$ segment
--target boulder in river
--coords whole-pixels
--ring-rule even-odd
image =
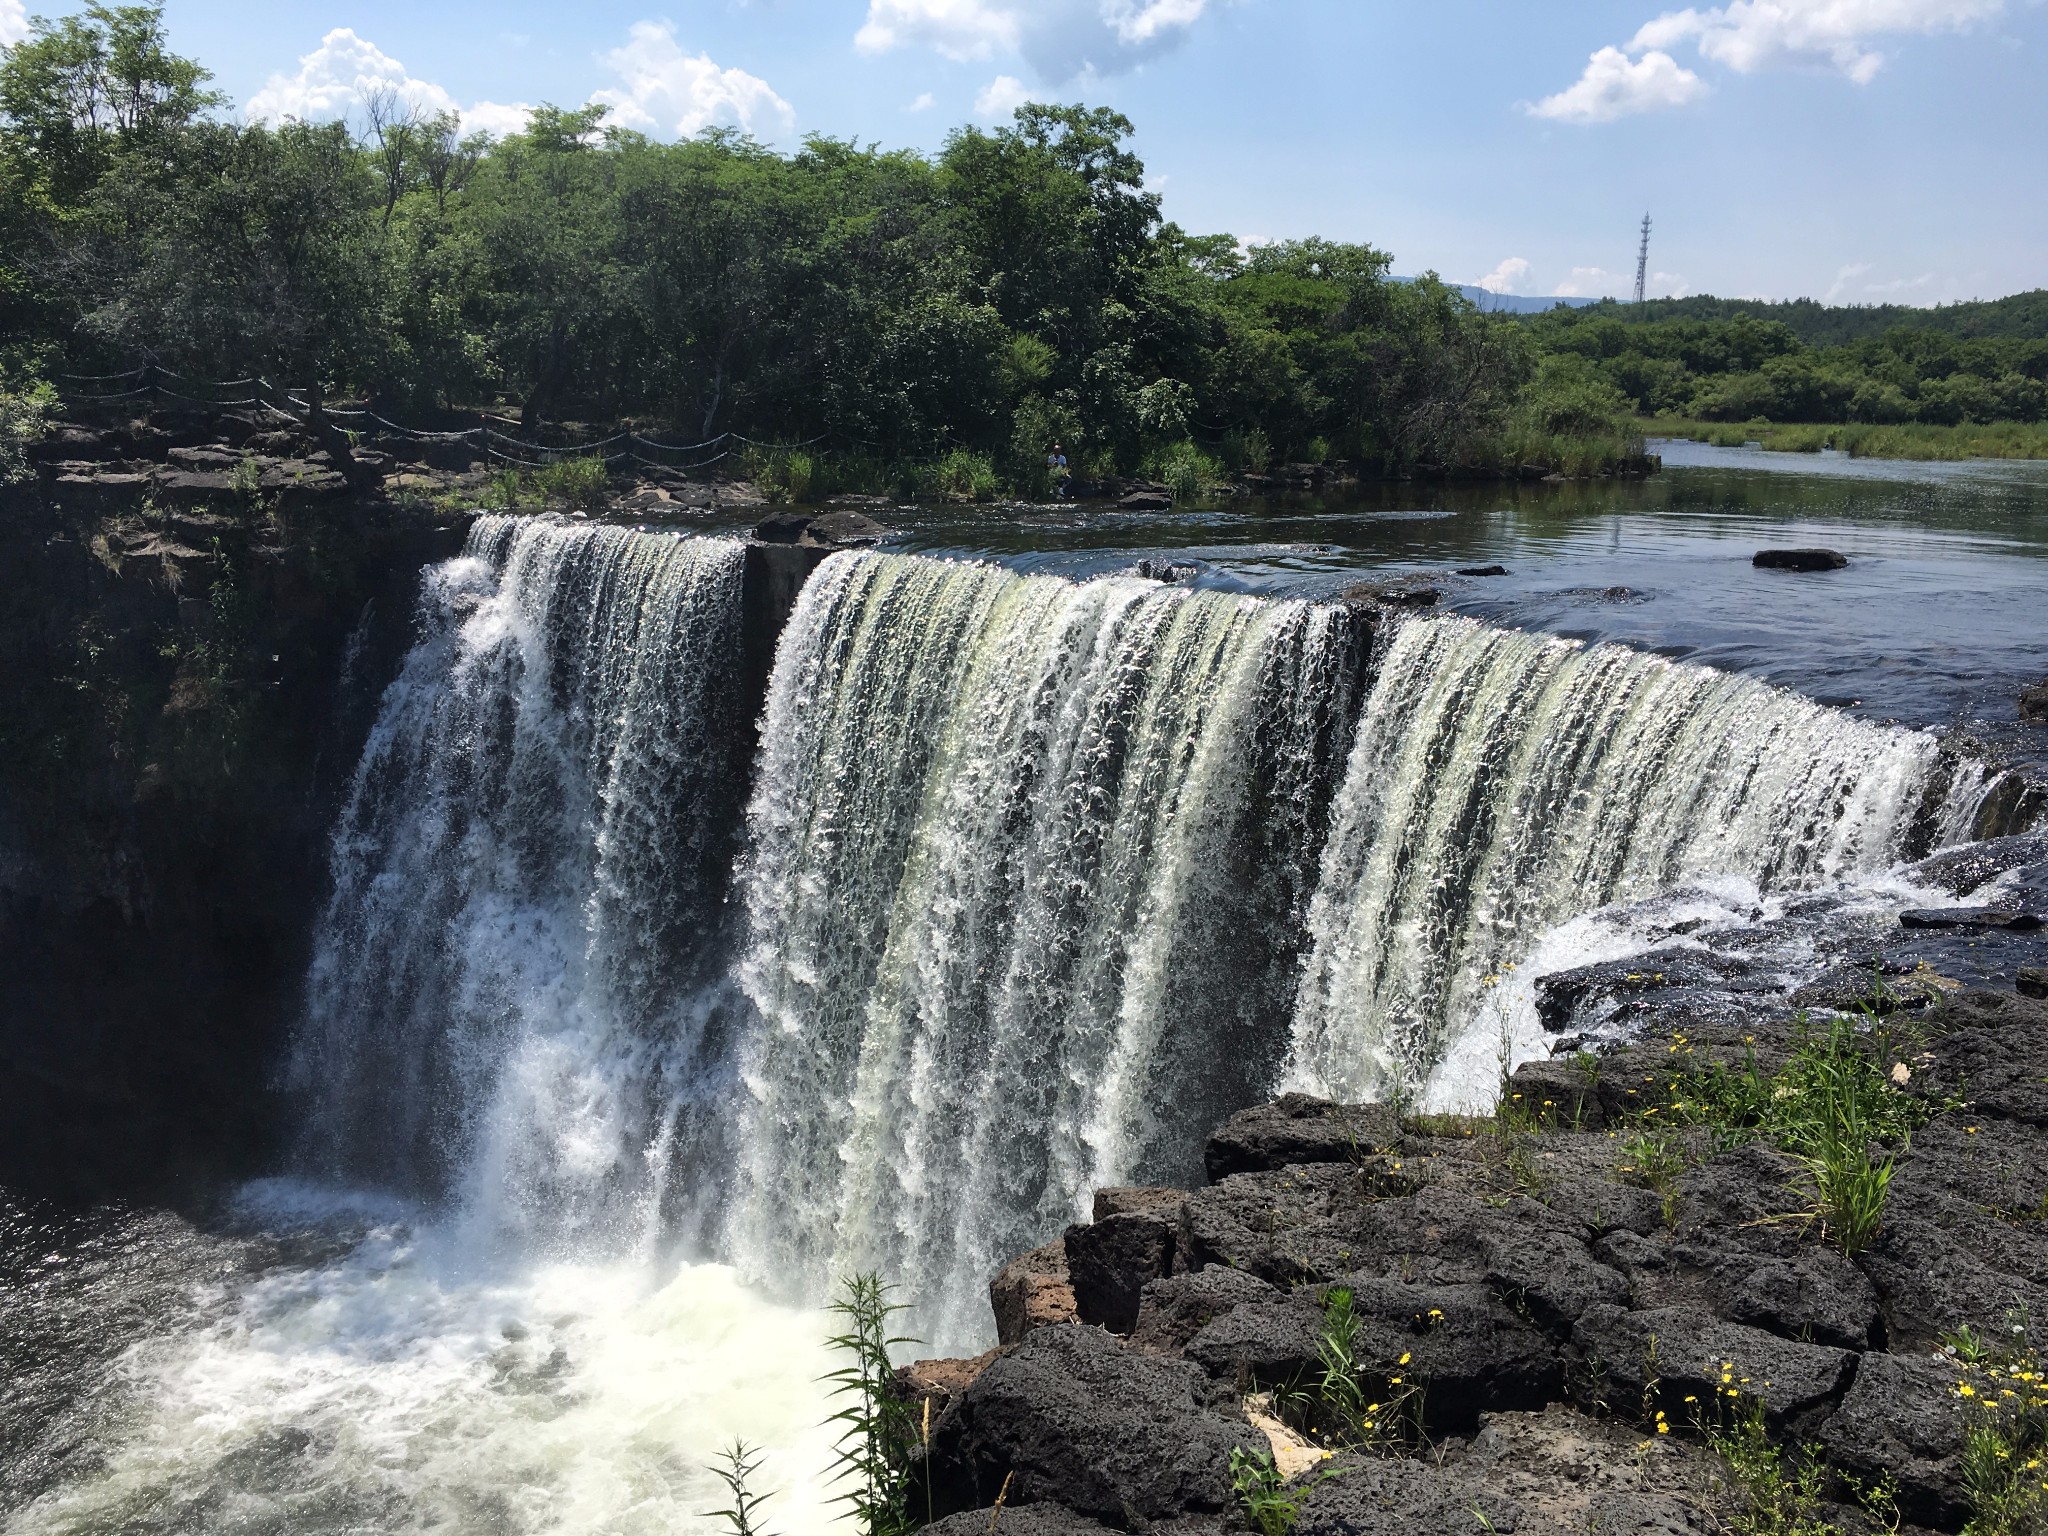
[[[1498,577],[1510,575],[1507,568],[1498,564],[1458,569],[1456,574],[1467,577]]]
[[[1118,500],[1117,508],[1124,511],[1165,511],[1172,509],[1173,501],[1171,493],[1163,490],[1140,490],[1131,492]]]
[[[2048,678],[2022,691],[2019,698],[2019,716],[2024,723],[2048,725]]]
[[[1758,568],[1805,572],[1814,572],[1841,569],[1849,564],[1846,556],[1836,551],[1819,548],[1790,548],[1760,550],[1753,556],[1753,565]]]

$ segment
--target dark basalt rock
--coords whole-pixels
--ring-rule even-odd
[[[2031,724],[2048,724],[2048,680],[2044,680],[2027,688],[2020,694],[2018,702],[2019,717],[2023,722]]]
[[[1265,1172],[1234,1174],[1191,1196],[1183,1212],[1180,1246],[1182,1261],[1190,1269],[1213,1263],[1239,1268],[1280,1286],[1331,1279],[1354,1271],[1380,1244],[1388,1220],[1370,1198],[1372,1186],[1363,1170],[1342,1164],[1312,1164]]]
[[[1094,1223],[1070,1225],[1063,1238],[1074,1305],[1081,1321],[1127,1335],[1136,1324],[1144,1284],[1173,1274],[1184,1194],[1178,1202],[1116,1212],[1099,1217]]]
[[[2048,1124],[2048,1003],[2018,994],[1975,990],[1953,994],[1946,1000],[1938,1022],[1942,1035],[1928,1047],[1928,1059],[1917,1065],[1907,1089],[1940,1102],[1961,1098],[1980,1114],[2010,1118],[2038,1126]]]
[[[1847,557],[1836,551],[1815,548],[1811,549],[1775,549],[1759,551],[1753,556],[1753,565],[1758,568],[1805,572],[1813,572],[1842,569],[1849,564]]]
[[[1911,910],[1899,913],[1900,926],[1910,929],[2000,929],[2021,932],[2037,932],[2043,925],[2043,919],[2036,913],[1987,907]]]
[[[1000,1345],[1014,1345],[1035,1329],[1072,1322],[1077,1315],[1063,1238],[1019,1257],[1003,1268],[990,1282],[990,1298]]]
[[[1169,492],[1141,490],[1132,492],[1120,498],[1115,505],[1123,511],[1167,511],[1173,507],[1173,497]]]
[[[936,1514],[990,1507],[1010,1479],[1007,1504],[1051,1503],[1118,1525],[1235,1510],[1229,1463],[1231,1450],[1265,1451],[1265,1440],[1244,1421],[1211,1408],[1212,1387],[1197,1366],[1135,1351],[1101,1330],[1076,1325],[1040,1329],[981,1373],[935,1428],[929,1462],[930,1489]]]
[[[943,1359],[923,1360],[898,1368],[894,1373],[895,1393],[916,1411],[928,1400],[932,1417],[935,1422],[943,1413],[1003,1351],[1001,1346],[976,1357],[964,1359]]]
[[[1294,1536],[1472,1536],[1476,1531],[1521,1532],[1519,1507],[1457,1471],[1417,1460],[1346,1457],[1331,1465],[1333,1476],[1311,1488],[1303,1500]]]
[[[1315,1366],[1325,1317],[1311,1290],[1300,1290],[1282,1299],[1239,1305],[1198,1332],[1181,1353],[1214,1377],[1242,1391],[1289,1385],[1307,1376]]]
[[[1420,1286],[1367,1278],[1348,1283],[1357,1327],[1353,1354],[1371,1397],[1391,1397],[1404,1386],[1426,1382],[1422,1403],[1425,1429],[1432,1435],[1471,1432],[1483,1413],[1538,1408],[1560,1395],[1563,1372],[1561,1354],[1549,1339],[1509,1309],[1484,1285]],[[1185,1354],[1219,1379],[1273,1386],[1302,1378],[1318,1368],[1317,1346],[1325,1316],[1313,1293],[1303,1291],[1283,1306],[1243,1306],[1192,1340]]]
[[[1607,1110],[1599,1093],[1597,1073],[1569,1059],[1550,1058],[1527,1062],[1516,1068],[1509,1084],[1512,1103],[1546,1127],[1591,1131],[1605,1128],[1608,1122]]]
[[[2048,966],[2022,966],[2017,969],[2015,987],[2025,997],[2048,1000]]]
[[[1346,589],[1340,596],[1344,601],[1369,603],[1394,608],[1431,608],[1439,601],[1441,594],[1437,587],[1418,581],[1402,582],[1361,583]]]
[[[1278,1100],[1237,1113],[1211,1135],[1204,1150],[1204,1167],[1212,1183],[1238,1173],[1278,1169],[1294,1164],[1351,1163],[1398,1142],[1400,1118],[1390,1106],[1377,1104],[1343,1105],[1301,1094],[1286,1094]]]
[[[1495,564],[1491,565],[1457,569],[1456,574],[1467,577],[1501,577],[1511,574],[1506,567]]]
[[[814,517],[804,535],[804,541],[836,548],[850,548],[876,543],[892,531],[885,525],[857,510],[843,508],[826,512]]]
[[[1006,1505],[995,1507],[959,1512],[922,1528],[926,1536],[988,1536],[989,1531],[1000,1531],[1003,1536],[1096,1536],[1112,1529],[1056,1504]]]
[[[1832,1463],[1867,1480],[1889,1475],[1897,1480],[1900,1514],[1915,1524],[1946,1529],[1959,1528],[1972,1512],[1962,1468],[1965,1425],[1962,1400],[1955,1390],[1961,1377],[1954,1364],[1938,1357],[1871,1353],[1862,1357],[1854,1382],[1839,1407],[1820,1429],[1819,1440]]]
[[[1683,1307],[1634,1311],[1603,1305],[1589,1309],[1578,1321],[1573,1340],[1592,1375],[1604,1384],[1599,1395],[1614,1412],[1638,1413],[1646,1404],[1662,1409],[1675,1423],[1686,1424],[1693,1413],[1711,1417],[1706,1407],[1731,1390],[1760,1403],[1772,1427],[1797,1426],[1842,1394],[1857,1357],[1850,1351],[1797,1342],[1761,1330],[1708,1317]]]
[[[1628,1231],[1611,1234],[1599,1247],[1600,1254],[1627,1273],[1632,1300],[1641,1308],[1679,1308],[1706,1313],[1785,1337],[1861,1350],[1869,1346],[1880,1324],[1878,1297],[1869,1279],[1840,1253],[1812,1242],[1794,1243],[1783,1253],[1760,1252],[1739,1242],[1752,1233],[1714,1233],[1718,1241],[1659,1242]]]
[[[1240,1306],[1278,1304],[1287,1296],[1281,1289],[1238,1269],[1213,1264],[1199,1271],[1150,1282],[1142,1288],[1138,1317],[1130,1337],[1131,1346],[1161,1354],[1178,1355],[1193,1337]]]
[[[1559,1405],[1541,1413],[1492,1414],[1454,1465],[1459,1475],[1514,1506],[1517,1536],[1704,1536],[1723,1529],[1710,1513],[1719,1470],[1706,1450],[1677,1437],[1653,1437],[1648,1444],[1633,1426],[1589,1419]]]

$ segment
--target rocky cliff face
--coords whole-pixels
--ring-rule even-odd
[[[45,481],[0,492],[0,843],[0,1183],[66,1196],[189,1194],[209,1175],[251,1169],[275,1139],[265,1088],[278,1028],[294,1005],[311,911],[324,893],[323,843],[336,785],[353,760],[371,705],[408,637],[418,569],[459,550],[465,521],[406,511],[377,498],[228,498],[236,512],[162,508],[140,495],[72,495]]]

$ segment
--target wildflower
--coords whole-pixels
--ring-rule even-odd
[[[1412,1352],[1404,1352],[1397,1362],[1398,1365],[1406,1367],[1410,1362],[1412,1357]]]
[[[1671,1426],[1660,1417],[1656,1425],[1656,1430],[1659,1435],[1669,1435]]]
[[[1976,1395],[1974,1388],[1968,1382],[1958,1382],[1957,1391],[1958,1396],[1965,1398],[1970,1398]]]
[[[1965,1128],[1966,1134],[1974,1136],[1979,1133],[1979,1127],[1973,1125]]]
[[[1901,1087],[1905,1086],[1911,1081],[1911,1070],[1903,1061],[1893,1064],[1890,1075],[1892,1083]]]

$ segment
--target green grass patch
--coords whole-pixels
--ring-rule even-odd
[[[1861,1020],[1837,1016],[1820,1023],[1801,1015],[1788,1059],[1773,1073],[1764,1072],[1752,1047],[1736,1062],[1698,1058],[1688,1037],[1675,1034],[1668,1103],[1644,1109],[1641,1119],[1661,1125],[1706,1127],[1723,1149],[1751,1139],[1767,1139],[1803,1163],[1815,1194],[1814,1216],[1829,1240],[1848,1255],[1862,1251],[1879,1232],[1897,1157],[1939,1106],[1902,1091],[1911,1074],[1903,1062],[1910,1046],[1887,1021],[1868,1014]],[[1647,1129],[1630,1147],[1661,1167],[1661,1149],[1650,1147]]]

